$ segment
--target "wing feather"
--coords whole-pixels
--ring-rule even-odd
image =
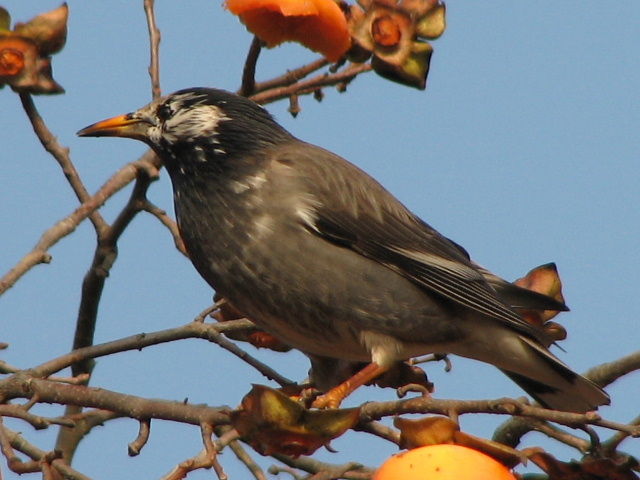
[[[295,166],[302,191],[313,196],[314,214],[299,218],[308,230],[334,244],[352,250],[397,272],[426,290],[479,313],[501,321],[530,335],[538,336],[536,331],[513,310],[499,299],[496,292],[472,262],[464,249],[438,232],[413,214],[375,180],[347,161],[323,149],[307,144],[307,149],[283,150],[278,154],[287,158],[281,163]]]

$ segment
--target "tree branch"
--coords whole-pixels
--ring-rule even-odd
[[[61,474],[68,480],[92,480],[64,463],[64,461],[56,456],[55,452],[46,452],[34,446],[28,442],[18,433],[11,430],[3,425],[0,418],[0,444],[3,454],[7,460],[7,464],[10,470],[19,474],[39,471],[43,471],[43,478],[47,478],[44,474],[45,469],[51,466]],[[13,449],[18,450],[31,458],[32,462],[24,462],[15,455]]]
[[[585,373],[585,376],[600,386],[604,387],[609,385],[618,379],[634,371],[640,370],[640,350],[639,350],[616,360],[593,367]]]
[[[79,201],[84,204],[89,201],[90,196],[83,183],[69,155],[69,149],[61,146],[54,135],[53,135],[40,115],[36,107],[30,94],[22,92],[19,96],[24,110],[32,125],[34,132],[47,152],[51,154],[61,167],[63,172]],[[107,225],[99,212],[91,211],[89,215],[98,235]]]
[[[312,73],[330,64],[324,57],[316,60],[308,64],[290,71],[282,75],[266,81],[255,84],[255,92],[258,93],[275,88],[283,86],[287,86],[297,82]]]
[[[293,84],[286,86],[272,88],[268,90],[263,90],[249,97],[257,103],[266,104],[295,95],[300,95],[313,93],[320,88],[329,86],[340,85],[345,85],[352,81],[358,75],[372,70],[372,66],[366,63],[364,64],[352,64],[342,71],[335,73],[325,73],[304,81],[299,81]]]
[[[229,423],[229,407],[211,407],[204,405],[198,405],[186,404],[181,401],[154,400],[93,387],[62,384],[32,377],[24,373],[15,375],[0,382],[0,396],[6,401],[17,398],[30,398],[36,394],[40,403],[71,405],[107,410],[118,415],[138,420],[144,420],[152,418],[180,422],[198,426],[204,423],[224,425]]]
[[[640,369],[640,351],[629,354],[619,359],[596,366],[586,372],[584,376],[602,387],[609,385],[619,378],[633,371]],[[495,441],[502,443],[515,448],[526,434],[534,429],[534,425],[525,418],[514,417],[506,421],[495,430],[493,437]],[[628,435],[633,434],[627,430],[624,434]]]
[[[247,56],[243,70],[242,83],[241,87],[238,92],[239,95],[247,97],[255,92],[255,74],[257,61],[262,48],[262,41],[256,36],[254,36]]]
[[[587,425],[593,425],[619,431],[627,432],[636,436],[640,435],[640,428],[636,426],[623,424],[603,419],[595,412],[588,412],[583,414],[551,410],[540,407],[529,405],[507,398],[491,400],[460,400],[436,399],[425,397],[418,397],[404,400],[385,402],[370,402],[361,406],[361,420],[366,421],[403,413],[435,413],[445,415],[455,414],[480,413],[509,415],[534,418],[540,420],[545,420],[575,428]]]
[[[161,39],[161,34],[157,26],[155,18],[154,5],[155,0],[144,0],[144,9],[147,21],[150,44],[150,64],[148,70],[151,81],[152,98],[155,99],[161,96],[159,65],[159,46]]]
[[[78,225],[104,204],[108,199],[127,185],[138,175],[140,170],[149,168],[149,161],[155,155],[149,151],[138,161],[129,163],[117,172],[91,197],[69,215],[44,232],[40,239],[31,252],[26,255],[8,272],[0,280],[0,295],[13,286],[26,273],[32,268],[40,263],[49,263],[52,259],[47,251],[63,238],[75,231]]]

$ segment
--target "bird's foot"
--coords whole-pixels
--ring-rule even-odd
[[[433,390],[433,386],[431,383],[429,386],[415,383],[404,385],[396,389],[396,391],[398,398],[404,398],[408,393],[413,392],[420,393],[422,397],[429,398],[431,397],[431,393]]]
[[[312,404],[312,408],[323,409],[335,409],[339,408],[346,395],[347,392],[339,388],[340,386],[332,389],[328,392],[315,398]]]
[[[382,367],[377,364],[372,362],[350,378],[345,381],[314,400],[312,407],[317,408],[338,408],[344,399],[358,388],[387,371],[390,367]]]

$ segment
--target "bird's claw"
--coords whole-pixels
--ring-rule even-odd
[[[323,409],[335,409],[339,408],[343,398],[332,390],[319,396],[314,400],[312,404],[312,408]]]

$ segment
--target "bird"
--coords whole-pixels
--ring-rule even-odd
[[[552,342],[543,330],[528,323],[516,310],[521,307],[543,310],[568,310],[564,303],[513,285],[475,263],[465,249],[427,224],[360,168],[332,152],[300,140],[276,122],[273,116],[262,106],[249,99],[221,89],[200,87],[184,89],[157,99],[134,111],[92,124],[77,133],[84,137],[123,137],[142,141],[152,148],[165,165],[172,184],[177,225],[193,266],[210,286],[263,329],[311,357],[367,365],[350,378],[316,399],[314,408],[336,408],[355,388],[382,374],[397,362],[428,353],[454,354],[497,366],[545,408],[584,413],[609,403],[609,397],[599,386],[573,371],[548,349]]]

